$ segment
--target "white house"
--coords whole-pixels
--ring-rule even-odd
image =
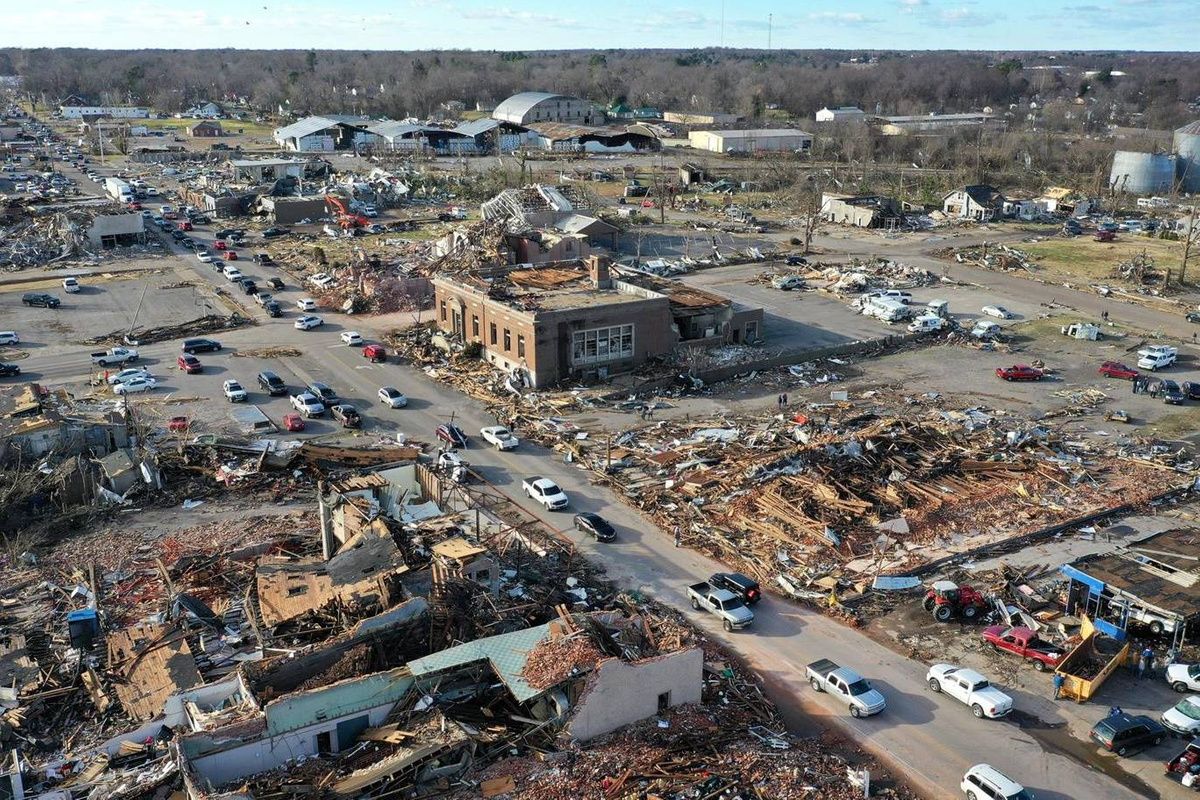
[[[221,106],[211,101],[206,101],[195,105],[182,112],[181,116],[193,118],[206,118],[210,119],[222,116],[223,110]]]
[[[979,221],[987,221],[1002,214],[1005,199],[1001,193],[993,187],[985,185],[970,185],[948,192],[943,199],[943,211],[947,216],[962,219],[971,219]]]

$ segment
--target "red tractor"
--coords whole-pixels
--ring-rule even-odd
[[[989,608],[990,604],[982,593],[969,586],[960,586],[951,581],[936,581],[926,593],[923,603],[925,610],[931,612],[937,621],[946,622],[957,616],[961,616],[964,620],[972,621]]]

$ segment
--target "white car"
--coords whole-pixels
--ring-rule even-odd
[[[993,317],[1006,320],[1013,319],[1015,315],[1004,307],[997,305],[989,305],[983,307],[980,311],[984,314]]]
[[[212,255],[205,251],[200,251],[197,254],[197,259],[203,263],[212,263],[216,260]]]
[[[297,308],[302,311],[315,311],[318,307],[316,301],[310,298],[301,298],[296,301]]]
[[[1191,738],[1200,734],[1200,695],[1191,695],[1184,698],[1173,707],[1163,712],[1160,718],[1161,723],[1168,729],[1181,736]]]
[[[350,346],[361,346],[363,343],[363,338],[357,331],[343,331],[340,335],[341,341]]]
[[[318,327],[324,324],[324,320],[320,317],[315,315],[306,315],[295,319],[294,328],[301,330],[309,330],[313,328]]]
[[[533,476],[522,481],[522,489],[525,494],[549,511],[563,509],[569,505],[569,497],[553,481],[539,476]]]
[[[1200,664],[1190,664],[1175,663],[1167,666],[1165,676],[1167,682],[1176,692],[1183,693],[1189,691],[1200,691]]]
[[[111,375],[108,378],[109,385],[114,385],[138,378],[151,378],[152,376],[149,371],[143,368],[128,368]]]
[[[0,331],[0,345],[12,345],[20,343],[19,335],[14,331]]]
[[[327,288],[335,284],[335,279],[327,273],[322,272],[312,275],[307,279],[309,283],[319,288]]]
[[[384,387],[379,389],[378,393],[378,397],[381,403],[389,405],[392,408],[402,408],[407,406],[408,400],[404,394],[394,387]]]
[[[519,439],[509,431],[505,426],[490,426],[481,428],[480,433],[482,438],[489,443],[495,446],[499,450],[508,450],[515,449],[519,444]]]
[[[306,392],[292,396],[290,401],[292,406],[306,418],[323,416],[325,411],[325,406],[313,394]]]
[[[223,393],[230,402],[238,402],[245,401],[248,396],[247,392],[238,381],[230,379],[223,382]]]
[[[73,277],[68,277],[62,280],[62,286],[65,293],[78,293],[81,287],[77,279]]]
[[[996,718],[1004,716],[1012,710],[1013,704],[1011,697],[992,686],[982,674],[970,669],[947,664],[935,664],[927,671],[927,683],[932,691],[946,694],[969,706],[977,718]]]
[[[230,281],[236,281],[244,277],[239,268],[236,267],[226,266],[223,271],[223,275]]]
[[[149,377],[135,377],[128,380],[114,384],[112,387],[113,392],[118,395],[146,392],[155,388],[156,384],[156,380]]]
[[[1033,796],[1020,784],[1009,778],[989,764],[978,764],[973,766],[966,772],[960,785],[968,800],[1033,800]]]

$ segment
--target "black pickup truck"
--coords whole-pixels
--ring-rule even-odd
[[[748,605],[756,604],[762,597],[761,587],[754,579],[740,573],[716,573],[709,578],[709,584],[715,588],[727,590],[743,600]]]

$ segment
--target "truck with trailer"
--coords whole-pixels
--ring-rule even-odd
[[[124,203],[133,202],[135,196],[133,188],[124,180],[113,177],[106,177],[104,184],[105,192],[114,200]]]

